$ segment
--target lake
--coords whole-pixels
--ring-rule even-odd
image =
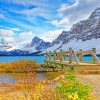
[[[11,61],[22,60],[31,60],[35,61],[40,64],[44,62],[45,58],[44,56],[0,56],[0,63],[13,62]],[[83,59],[84,62],[91,62],[92,61],[92,57],[90,56],[84,56]],[[100,56],[97,57],[100,59]],[[65,58],[68,60],[68,57]]]
[[[31,60],[36,61],[36,62],[41,64],[42,63],[43,63],[45,58],[43,57],[45,56],[0,56],[0,63],[13,62],[11,61],[22,60]]]

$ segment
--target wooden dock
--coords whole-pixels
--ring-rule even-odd
[[[63,51],[61,48],[60,52],[55,52],[57,51],[51,52],[52,51],[46,52],[45,57],[45,63],[46,67],[55,69],[57,68],[62,69],[66,68],[65,69],[77,71],[77,72],[79,71],[81,72],[85,70],[93,70],[91,71],[96,70],[100,70],[100,62],[96,54],[96,50],[94,47],[92,50],[88,50],[84,51],[81,49],[79,51],[75,52],[71,49],[73,48],[69,48],[69,50],[67,51]],[[90,62],[86,61],[88,62],[84,62],[83,60],[83,56],[84,56],[87,55],[91,55],[92,59],[92,61]],[[68,60],[65,59],[68,58]]]

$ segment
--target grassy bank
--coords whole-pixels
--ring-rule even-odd
[[[29,60],[19,60],[21,61],[17,61],[8,63],[1,63],[0,66],[0,73],[15,73],[13,72],[17,73],[21,73],[24,72],[22,73],[26,72],[24,73],[29,72],[33,72],[37,70],[38,67],[39,69],[39,63],[38,65],[35,61]]]

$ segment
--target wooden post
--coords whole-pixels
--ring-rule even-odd
[[[63,53],[63,60],[66,60],[66,53]]]
[[[96,59],[93,53],[92,55],[92,63],[96,63]],[[92,52],[96,54],[96,48],[92,48]]]
[[[56,53],[56,60],[58,60],[58,53]]]
[[[46,52],[46,57],[45,59],[47,62],[48,58],[48,52]]]
[[[60,62],[64,61],[63,60],[63,53],[61,48],[60,50]]]
[[[56,59],[56,51],[54,51],[54,62]]]
[[[57,53],[57,60],[60,60],[60,53]]]
[[[80,62],[83,62],[83,56],[82,49],[80,49]]]
[[[49,51],[49,61],[51,61],[51,51]]]
[[[69,48],[69,64],[73,63],[72,62],[72,48]]]

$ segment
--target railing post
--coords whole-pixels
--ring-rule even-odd
[[[80,62],[83,62],[83,56],[82,49],[80,49]]]
[[[66,53],[63,53],[63,60],[66,60]]]
[[[49,61],[51,61],[51,51],[49,51]]]
[[[57,53],[57,60],[60,60],[60,53]]]
[[[56,51],[54,51],[54,62],[56,59]]]
[[[47,62],[48,58],[48,52],[46,52],[46,59],[45,59]]]
[[[72,62],[72,48],[69,48],[69,64],[73,63]]]
[[[93,53],[92,55],[92,63],[96,63],[96,59]],[[92,53],[93,51],[96,55],[96,48],[92,48]]]
[[[61,48],[60,50],[60,62],[62,62],[63,58],[63,53]]]

